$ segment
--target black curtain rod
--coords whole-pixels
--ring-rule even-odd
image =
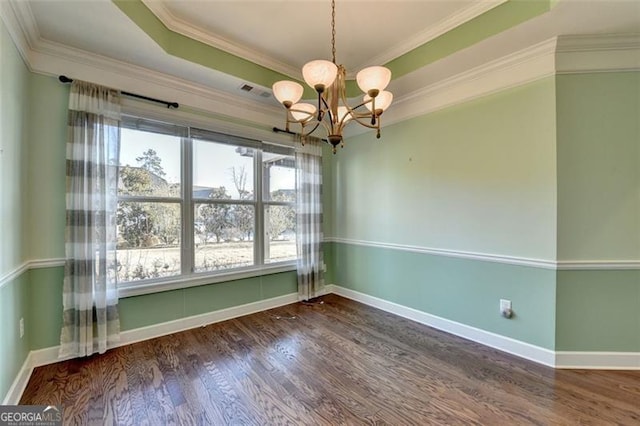
[[[285,133],[293,135],[299,135],[299,133],[293,132],[288,130],[282,129],[275,127],[273,127],[272,130],[273,132],[278,133]],[[328,143],[328,140],[326,139],[321,139],[323,142]]]
[[[176,102],[170,102],[132,93],[123,91],[121,91],[121,94],[127,96],[145,100],[158,103],[163,104],[167,106],[167,108],[179,108],[179,104]],[[72,83],[73,79],[66,77],[68,76],[61,75],[58,80],[63,83]]]

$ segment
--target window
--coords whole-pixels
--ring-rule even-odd
[[[216,276],[265,269],[276,266],[291,265],[296,258],[295,233],[295,165],[292,148],[283,147],[200,129],[176,126],[140,118],[125,116],[122,129],[119,167],[117,267],[119,288],[160,285],[179,281],[205,279]]]

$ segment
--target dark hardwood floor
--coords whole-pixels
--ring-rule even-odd
[[[66,424],[196,425],[363,424],[447,424],[521,425],[526,424],[640,424],[640,371],[583,371],[555,370],[520,359],[334,295],[323,296],[324,304],[296,304],[112,350],[103,355],[36,368],[21,400],[22,404],[63,404]]]

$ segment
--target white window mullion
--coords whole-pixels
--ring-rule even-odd
[[[265,257],[264,253],[265,247],[265,230],[264,219],[262,177],[262,151],[257,148],[254,160],[254,177],[255,220],[254,253],[255,264],[263,266]]]
[[[191,137],[182,138],[181,162],[182,166],[182,196],[183,200],[182,207],[182,241],[181,264],[182,274],[190,275],[194,271],[194,216],[193,207],[194,209],[192,183],[193,179],[192,142]]]

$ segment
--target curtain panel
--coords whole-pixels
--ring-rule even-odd
[[[296,233],[298,292],[300,300],[308,300],[321,295],[324,288],[324,265],[322,247],[323,234],[322,229],[323,214],[322,209],[322,141],[316,138],[307,137],[302,145],[297,143],[295,152],[297,180],[296,203]]]
[[[61,333],[60,357],[87,356],[97,352],[103,353],[118,341],[120,328],[117,306],[118,301],[116,283],[116,241],[117,178],[120,134],[120,94],[115,90],[76,80],[72,83],[69,100],[68,123],[68,140],[66,148],[66,189],[65,270],[63,292],[63,323]]]

